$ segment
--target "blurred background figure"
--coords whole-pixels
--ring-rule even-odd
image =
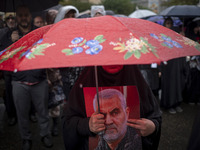
[[[52,89],[59,92],[56,94],[62,97],[60,100],[62,101],[65,100],[65,97],[67,98],[70,91],[75,82],[78,77],[81,70],[79,69],[82,67],[69,67],[67,68],[59,68],[49,69],[47,70],[49,78],[49,88],[50,86],[49,93],[49,105],[52,99],[53,99],[54,95],[51,94]],[[52,23],[53,19],[55,24],[56,23],[66,18],[76,18],[79,14],[79,12],[77,8],[73,6],[69,5],[68,5],[60,8],[58,12],[54,11],[49,12],[47,16],[46,17],[47,24]],[[58,126],[60,121],[60,112],[62,108],[62,102],[53,107],[49,108],[49,115],[52,119],[53,124],[52,125],[51,132],[53,136],[58,136],[59,134]],[[52,76],[57,79],[58,80],[53,79]],[[63,94],[65,95],[64,99],[62,94]],[[55,17],[56,12],[57,14]],[[58,78],[59,76],[59,80]],[[59,85],[59,89],[58,87]]]
[[[40,131],[41,141],[45,147],[52,147],[53,145],[49,131],[49,123],[48,108],[47,104],[48,100],[48,86],[45,69],[40,69],[36,70],[32,70],[13,72],[12,75],[12,90],[14,103],[16,107],[17,116],[18,120],[18,126],[22,141],[22,149],[27,150],[31,149],[32,145],[32,136],[29,123],[30,125],[29,119],[33,120],[30,118],[29,113],[31,109],[31,102],[33,103],[37,114]],[[25,35],[34,30],[36,28],[32,24],[32,17],[30,11],[28,7],[23,5],[18,7],[16,10],[16,15],[17,27],[12,33],[11,38],[13,42],[15,42]]]
[[[3,28],[1,28],[0,33],[0,51],[4,50],[7,47],[12,44],[12,41],[9,39],[11,35],[12,31],[16,26],[17,25],[16,22],[15,15],[16,17],[15,13],[6,13],[5,16],[5,27]]]
[[[171,17],[167,17],[169,18],[165,18],[163,25],[164,26],[176,32],[180,33],[180,31],[179,27],[176,27],[172,24],[174,24],[174,22]]]
[[[56,17],[54,23],[56,23],[62,20],[62,19],[69,18],[77,18],[79,14],[79,12],[77,8],[73,6],[69,5],[65,6],[64,6],[60,8]]]
[[[182,93],[185,87],[188,73],[188,66],[186,62],[186,58],[184,57],[180,58],[178,58],[170,60],[165,63],[162,63],[161,68],[161,89],[162,93],[161,96],[161,100],[160,104],[163,108],[167,109],[170,114],[176,114],[176,112],[182,112],[183,110],[180,106],[183,99]],[[168,28],[177,32],[180,32],[173,27],[173,20],[169,17],[170,18],[166,18],[164,22],[164,26]]]
[[[3,14],[0,14],[0,29],[4,27]]]
[[[53,9],[49,10],[48,11],[46,14],[46,18],[45,18],[47,26],[48,25],[53,24],[55,20],[56,16],[58,13],[58,11]]]
[[[5,15],[5,19],[6,27],[8,27],[10,29],[14,29],[16,26],[16,22],[15,15],[16,17],[15,13],[6,13]]]
[[[190,23],[189,23],[186,29],[186,37],[187,37],[193,40],[198,42],[199,44],[200,42],[200,24],[199,26],[197,22],[192,22]]]
[[[16,110],[13,99],[12,88],[11,82],[12,80],[12,72],[6,71],[1,71],[3,72],[3,76],[5,83],[5,88],[4,103],[5,105],[8,118],[8,125],[11,126],[16,124],[17,120]],[[10,39],[13,29],[16,28],[16,17],[15,19],[16,14],[14,13],[5,13],[5,27],[0,30],[0,51],[4,50],[6,48],[12,44],[11,37]]]
[[[83,69],[82,68],[84,67],[70,67],[66,68],[60,68],[60,72],[62,77],[63,86],[63,90],[65,94],[67,100],[70,91],[75,82],[78,77],[80,73]],[[78,9],[76,7],[69,5],[65,6],[64,6],[60,8],[58,13],[55,19],[54,23],[56,23],[66,18],[74,18],[78,17],[79,13]]]
[[[194,105],[196,104],[200,105],[200,56],[192,56],[190,59],[189,63],[190,69],[189,76],[188,80],[189,80],[188,88],[186,94],[187,92],[187,100],[189,101],[187,101],[190,105]]]
[[[48,101],[49,115],[52,119],[53,123],[51,131],[52,136],[58,136],[59,134],[58,126],[59,122],[60,110],[61,109],[60,106],[63,102],[65,99],[65,95],[63,89],[62,76],[60,74],[60,70],[57,68],[51,68],[47,69],[47,77],[49,88],[49,99]]]
[[[200,109],[197,113],[193,123],[191,134],[188,142],[187,150],[196,150],[200,149]]]
[[[159,77],[160,70],[160,66],[155,63],[154,65],[154,63],[150,65],[148,64],[142,65],[138,65],[139,68],[145,80],[151,89],[154,95],[157,99],[158,100],[159,100],[159,96],[160,84],[160,75]]]
[[[196,104],[200,105],[200,70],[200,56],[191,56],[189,60],[189,74],[187,80],[187,86],[185,91],[184,94],[185,98],[184,96],[185,101],[189,103],[190,105],[194,105]],[[193,21],[190,23],[189,23],[186,29],[186,36],[191,39],[199,43],[200,43],[200,27],[198,23]]]
[[[36,16],[33,21],[33,24],[37,27],[41,27],[45,25],[44,19],[40,16]]]
[[[91,17],[95,17],[102,16],[106,15],[106,13],[105,9],[103,5],[94,5],[92,6],[91,7]]]

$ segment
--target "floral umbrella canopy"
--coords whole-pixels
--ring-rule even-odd
[[[0,52],[0,70],[18,71],[31,69],[48,68],[80,66],[116,65],[117,64],[143,64],[158,63],[174,58],[192,55],[200,55],[200,45],[197,43],[175,32],[162,26],[152,22],[140,19],[108,16],[104,16],[100,17],[79,19],[65,19],[53,25],[43,27],[33,31],[22,38],[4,50]]]

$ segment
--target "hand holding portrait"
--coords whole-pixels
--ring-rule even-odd
[[[154,123],[150,120],[148,119],[143,118],[139,119],[128,119],[127,124],[129,126],[133,128],[138,129],[142,137],[143,136],[147,136],[151,134],[155,131],[155,127],[156,128]]]
[[[96,134],[104,130],[105,130],[105,123],[104,125],[105,122],[104,115],[96,112],[94,112],[90,118],[89,123],[89,127],[91,132],[96,133]]]

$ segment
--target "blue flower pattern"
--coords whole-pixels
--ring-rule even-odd
[[[96,40],[90,40],[88,41],[87,41],[85,45],[86,45],[91,48],[97,45],[99,45],[99,42]]]
[[[74,44],[69,46],[70,47],[74,47],[71,49],[65,49],[61,51],[64,53],[66,53],[66,55],[72,55],[82,53],[84,50],[85,48],[85,53],[91,55],[95,55],[99,53],[101,50],[102,52],[103,46],[100,44],[102,43],[106,40],[104,38],[103,40],[103,35],[99,35],[97,36],[93,39],[87,41],[87,40],[82,37],[78,37],[74,38],[71,42],[71,44]]]
[[[178,48],[183,48],[178,42],[174,41],[172,41],[173,45]]]
[[[86,50],[85,53],[88,54],[92,55],[97,54],[103,49],[103,46],[101,45],[95,45],[89,49]]]
[[[27,51],[21,54],[21,57],[26,56],[27,58],[27,55],[30,51],[32,49],[28,49]]]
[[[23,52],[20,56],[20,58],[24,56],[25,56],[27,59],[32,52],[31,53],[31,49],[36,45],[42,43],[43,39],[39,39],[38,41],[33,44],[32,45],[27,51]]]
[[[152,33],[150,33],[151,36],[156,39],[159,39],[159,37]]]
[[[78,44],[82,42],[83,40],[83,38],[81,37],[77,37],[75,38],[70,42],[73,44]]]
[[[32,47],[36,45],[36,44],[40,44],[43,40],[44,39],[41,39],[39,40],[32,45]]]
[[[159,36],[155,35],[154,33],[150,33],[150,37],[151,36],[156,39],[160,41],[162,41],[162,45],[166,46],[170,48],[173,48],[175,46],[177,48],[183,48],[178,42],[174,41],[169,37],[163,34],[162,34]]]
[[[83,50],[83,48],[81,47],[76,47],[72,49],[72,53],[74,54],[78,54],[82,52]]]
[[[4,49],[4,50],[0,52],[0,56],[1,55],[6,51],[8,50],[6,49]]]
[[[162,42],[168,47],[173,48],[173,45],[170,43],[166,41]]]

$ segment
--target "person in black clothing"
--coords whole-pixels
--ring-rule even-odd
[[[180,58],[175,58],[164,63],[161,63],[161,92],[162,90],[161,97],[160,106],[165,109],[171,114],[174,114],[182,112],[183,110],[181,107],[181,103],[183,100],[183,98],[182,93],[184,89],[187,76],[188,72],[188,67],[185,56]],[[173,25],[173,20],[169,17],[170,18],[166,18],[164,22],[164,26],[168,28],[177,32],[180,32],[174,28]]]
[[[200,125],[200,111],[199,109],[196,115],[195,119],[193,123],[191,134],[188,142],[187,149],[188,150],[196,150],[200,149],[200,127],[199,129]]]
[[[31,149],[32,142],[31,141],[31,134],[29,126],[29,114],[31,105],[31,101],[33,103],[37,112],[39,124],[40,126],[40,135],[42,138],[41,140],[46,147],[51,147],[53,146],[50,135],[49,130],[49,126],[48,105],[47,106],[48,98],[48,85],[46,77],[46,70],[42,69],[38,70],[33,70],[14,72],[12,75],[13,97],[16,108],[18,120],[19,130],[21,137],[23,140],[22,150],[27,150]],[[35,27],[31,26],[31,15],[29,9],[25,6],[19,6],[17,9],[16,13],[16,17],[18,25],[15,31],[12,32],[11,36],[11,40],[14,42],[18,40],[20,38],[34,29]]]
[[[5,88],[4,103],[6,107],[6,110],[8,118],[8,125],[13,126],[11,125],[15,125],[17,121],[16,111],[13,100],[12,91],[12,87],[11,83],[12,77],[12,72],[8,71],[2,71],[3,75],[3,78],[5,82]],[[5,16],[6,27],[0,29],[0,51],[2,51],[6,48],[13,43],[11,39],[11,35],[13,30],[16,26],[16,22],[15,15],[14,13],[6,13]]]
[[[129,120],[131,127],[138,129],[142,137],[142,146],[143,150],[154,150],[158,149],[159,142],[161,130],[161,124],[162,120],[158,103],[151,90],[148,86],[136,65],[128,65],[126,66],[111,66],[110,68],[102,67],[97,67],[97,71],[98,77],[99,87],[110,86],[136,86],[138,90],[140,102],[140,115],[141,119],[137,119]],[[87,118],[84,98],[83,87],[95,87],[95,71],[94,67],[86,67],[82,72],[82,73],[73,87],[70,93],[69,98],[65,106],[62,119],[63,121],[63,135],[65,147],[68,150],[72,150],[76,149],[83,150],[87,150],[89,147],[88,142],[89,136],[96,136],[96,134],[105,128],[97,131],[91,130],[91,125],[89,125],[89,122],[97,117],[103,118],[104,116],[101,114]],[[146,124],[146,126],[143,125]]]
[[[191,56],[189,62],[189,74],[187,80],[187,84],[186,88],[184,92],[185,100],[187,102],[191,105],[195,105],[196,104],[200,105],[200,70],[200,56]],[[191,39],[199,43],[200,43],[200,30],[199,25],[195,22],[193,22],[189,24],[187,28],[186,36]]]

